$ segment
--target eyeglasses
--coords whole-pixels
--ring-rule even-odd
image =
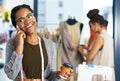
[[[26,19],[30,19],[29,20],[33,18],[34,16],[34,14],[33,13],[29,13],[26,17],[22,17],[16,20],[16,23],[21,24],[23,24],[24,23]]]

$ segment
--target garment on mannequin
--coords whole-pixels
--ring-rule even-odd
[[[79,64],[83,62],[84,60],[84,59],[80,54],[79,55],[77,51],[77,47],[79,44],[81,35],[80,31],[81,33],[81,22],[77,21],[75,18],[75,17],[70,16],[66,21],[60,22],[60,28],[61,42],[61,48],[62,54],[61,52],[62,56],[61,54],[62,58],[61,56],[63,64],[65,62],[67,62],[73,65],[74,71],[75,69],[78,65]]]
[[[75,18],[74,16],[68,16],[70,17],[66,20],[67,24],[72,25],[76,24],[78,22]],[[80,23],[80,34],[82,31],[83,27],[83,23]]]

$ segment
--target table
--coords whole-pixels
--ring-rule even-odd
[[[92,76],[96,74],[98,75],[102,75],[104,81],[105,80],[111,80],[112,76],[112,68],[107,66],[95,66],[94,64],[94,67],[88,67],[88,65],[85,65],[79,64],[77,68],[76,69],[77,74],[78,72],[78,76],[77,81],[91,81],[92,80]]]

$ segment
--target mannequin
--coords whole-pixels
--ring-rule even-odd
[[[69,25],[73,25],[77,23],[78,22],[75,18],[74,16],[69,16],[69,17],[66,21]],[[83,23],[81,23],[80,26],[80,34],[82,31],[83,27]]]

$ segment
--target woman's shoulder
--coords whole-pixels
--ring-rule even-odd
[[[55,47],[55,43],[50,39],[43,38],[46,48],[51,49],[49,48],[54,48]]]
[[[7,41],[10,42],[16,42],[15,38],[11,38]]]
[[[50,44],[54,44],[54,43],[51,39],[47,39],[43,37],[42,37],[45,43]]]

